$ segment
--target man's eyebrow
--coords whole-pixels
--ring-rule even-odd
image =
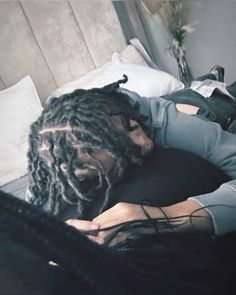
[[[132,127],[131,125],[129,131],[131,132],[139,128],[139,125],[138,124],[134,124]]]
[[[91,170],[88,168],[82,168],[78,169],[78,168],[74,170],[74,173],[80,175],[87,175],[85,174]]]
[[[92,173],[91,175],[91,171],[95,171],[98,170],[94,168],[92,169],[89,167],[83,166],[79,168],[77,168],[75,169],[74,174],[77,176],[82,177],[80,178],[92,179],[96,178],[98,176],[95,172],[95,174]]]

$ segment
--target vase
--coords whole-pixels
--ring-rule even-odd
[[[179,75],[180,81],[187,87],[189,87],[190,86],[193,79],[192,75],[187,62],[184,54],[181,58],[177,58],[177,63]]]

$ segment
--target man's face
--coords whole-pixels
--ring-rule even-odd
[[[140,125],[134,120],[130,120],[130,127],[137,127],[132,131],[126,130],[124,126],[120,116],[116,115],[117,116],[112,116],[112,122],[115,127],[120,130],[126,135],[137,145],[141,147],[141,155],[145,155],[153,150],[153,144],[152,140],[148,137]],[[108,172],[113,168],[115,161],[113,157],[107,151],[101,150],[96,150],[90,155],[97,160],[92,159],[89,155],[83,154],[80,153],[80,160],[84,162],[92,165],[98,167],[100,162],[107,172]],[[88,176],[97,175],[97,171],[95,169],[91,169],[87,168],[88,169],[79,169],[74,172],[77,176],[81,175]]]

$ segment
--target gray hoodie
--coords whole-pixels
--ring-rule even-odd
[[[236,135],[223,130],[219,124],[207,121],[203,118],[197,116],[185,114],[177,110],[174,103],[163,98],[157,97],[146,98],[120,87],[120,91],[127,93],[134,102],[138,101],[140,104],[140,112],[148,117],[147,126],[147,133],[156,145],[167,148],[176,148],[192,152],[206,159],[221,168],[232,180],[220,186],[216,191],[209,193],[189,198],[195,200],[207,210],[212,217],[215,231],[215,234],[223,234],[236,229]]]

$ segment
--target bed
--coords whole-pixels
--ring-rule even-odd
[[[125,40],[122,30],[113,5],[111,1],[25,1],[9,1],[0,3],[0,24],[1,28],[0,39],[0,107],[1,111],[0,122],[0,134],[1,138],[0,155],[0,188],[24,200],[28,182],[27,177],[27,153],[28,145],[27,140],[30,126],[37,118],[50,97],[67,93],[79,88],[85,89],[103,86],[122,78],[123,74],[128,75],[128,82],[123,86],[143,96],[157,96],[164,95],[184,87],[182,83],[175,77],[161,70],[154,64],[143,46],[138,39]]]

